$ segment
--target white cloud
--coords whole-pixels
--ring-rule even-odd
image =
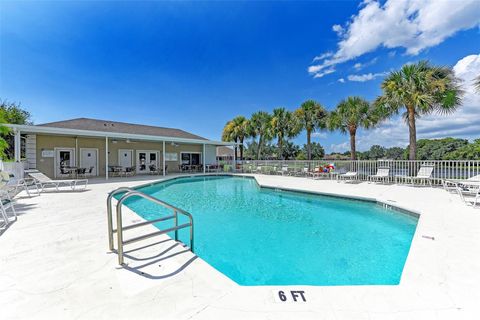
[[[376,56],[375,58],[367,62],[363,63],[357,63],[352,67],[358,71],[372,65],[376,63],[378,59]]]
[[[338,36],[342,36],[344,32],[344,28],[340,25],[337,24],[332,26],[332,30],[337,33]]]
[[[348,75],[347,78],[350,81],[359,82],[363,82],[372,80],[378,77],[384,76],[387,74],[383,72],[381,73],[370,73],[358,75]]]
[[[344,78],[340,78],[339,80],[338,78],[338,82],[343,83],[345,83],[345,79]]]
[[[317,59],[318,63],[308,70],[314,76],[326,69],[332,70],[335,65],[354,59],[366,53],[371,52],[380,47],[391,48],[405,48],[407,54],[415,55],[427,48],[437,45],[460,30],[470,29],[480,24],[480,1],[476,0],[450,1],[426,0],[387,0],[383,5],[377,1],[364,1],[359,12],[346,23],[339,35],[338,47],[336,52],[321,59]],[[341,30],[336,26],[335,30]]]
[[[480,137],[480,94],[476,92],[473,86],[473,80],[480,72],[480,54],[467,56],[458,61],[453,68],[456,76],[462,80],[462,84],[465,94],[463,98],[462,106],[453,114],[449,115],[442,115],[434,114],[417,119],[417,139],[424,138],[437,138],[452,137],[472,139]],[[373,130],[363,131],[358,134],[358,150],[364,150],[369,149],[370,145],[379,144],[386,146],[404,146],[408,145],[408,127],[400,117],[396,117],[389,120]]]
[[[320,78],[324,76],[332,73],[336,71],[335,70],[334,68],[328,68],[330,69],[325,69],[320,72],[315,73],[314,78]]]
[[[322,139],[327,137],[327,134],[324,132],[314,132],[311,134],[312,138],[315,138]]]
[[[343,142],[345,143],[335,144],[331,144],[329,149],[330,151],[331,152],[342,153],[350,150],[350,146],[349,142]]]
[[[333,52],[327,52],[323,54],[318,56],[314,57],[313,62],[320,60],[326,59],[327,58],[333,56]]]

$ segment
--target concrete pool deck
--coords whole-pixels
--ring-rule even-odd
[[[350,196],[372,198],[420,212],[420,218],[400,284],[396,286],[273,286],[241,287],[167,237],[152,239],[152,246],[137,252],[134,247],[128,247],[128,268],[120,268],[117,263],[117,255],[108,251],[105,201],[108,192],[120,186],[133,186],[158,180],[160,177],[140,177],[133,179],[94,180],[84,192],[50,192],[29,198],[20,193],[17,202],[18,220],[0,236],[0,319],[159,319],[426,319],[478,319],[480,311],[480,208],[467,207],[458,196],[437,188],[414,188],[410,186],[338,183],[330,180],[313,180],[304,178],[256,175],[256,179],[262,186]],[[303,290],[307,302],[279,302],[278,290],[286,291]],[[125,209],[125,223],[139,222],[140,218],[130,211]],[[145,233],[151,225],[135,232]]]

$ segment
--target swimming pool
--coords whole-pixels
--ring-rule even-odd
[[[262,188],[251,178],[227,176],[205,176],[180,178],[143,187],[139,190],[190,212],[194,216],[195,232],[195,253],[215,268],[240,285],[394,285],[399,283],[417,223],[417,218],[392,210],[388,210],[373,202],[363,201]],[[144,219],[151,220],[172,213],[145,200],[131,198],[125,204]],[[188,229],[179,231],[181,241],[188,243]],[[155,224],[160,230],[170,227],[172,221]]]

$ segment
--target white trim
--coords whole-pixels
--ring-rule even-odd
[[[105,139],[105,179],[108,180],[109,176],[109,170],[108,166],[109,158],[108,141],[108,136],[106,136]]]
[[[232,146],[236,143],[197,139],[192,139],[172,137],[149,135],[144,135],[124,133],[106,132],[89,130],[85,130],[61,128],[41,126],[34,126],[10,124],[5,124],[5,126],[22,131],[24,133],[50,134],[82,136],[87,137],[102,137],[137,140],[158,141],[162,141],[167,140],[172,142],[202,144],[206,143],[209,144],[229,146]]]
[[[85,150],[96,150],[96,175],[94,176],[99,176],[99,149],[97,148],[83,147],[85,148],[79,148],[79,153],[81,155],[77,158],[79,158],[79,167],[83,168],[82,159],[82,151]]]
[[[166,174],[166,163],[165,165],[166,159],[165,161],[166,150],[165,141],[163,141],[162,148],[162,164],[163,176],[167,175]]]
[[[67,150],[72,152],[73,162],[75,165],[76,161],[76,151],[74,147],[54,147],[54,159],[53,163],[54,177],[57,178],[57,153],[58,151]]]

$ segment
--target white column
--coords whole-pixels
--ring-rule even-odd
[[[163,172],[163,176],[167,175],[166,174],[165,169],[166,169],[165,164],[165,153],[166,155],[165,149],[165,145],[166,147],[165,141],[163,141],[162,154],[162,162]]]
[[[234,150],[233,163],[233,169],[232,167],[233,172],[236,172],[236,149],[237,145],[235,143],[233,150]]]
[[[21,160],[21,134],[19,130],[15,130],[14,143],[14,157],[16,162],[20,162]]]
[[[80,166],[79,163],[79,158],[78,141],[78,137],[75,137],[75,166],[79,167]]]
[[[206,147],[204,143],[203,145],[202,161],[203,165],[203,173],[206,173],[206,162],[205,164],[206,157],[205,153],[206,151]]]
[[[105,140],[105,171],[106,169],[105,176],[105,177],[107,181],[109,177],[108,172],[108,165],[109,161],[108,160],[109,156],[108,145],[108,137],[106,137]]]

